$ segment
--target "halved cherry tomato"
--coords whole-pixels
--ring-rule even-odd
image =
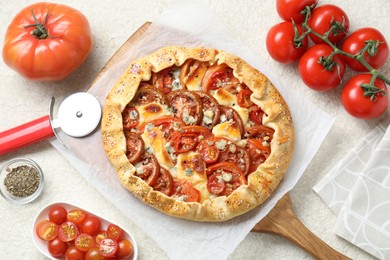
[[[206,63],[193,59],[189,59],[185,61],[185,63],[181,66],[180,71],[180,84],[184,87],[187,82],[187,81],[192,79],[192,78],[200,76],[197,73],[200,68],[205,68],[207,67]]]
[[[94,236],[98,235],[101,229],[101,223],[100,219],[92,215],[89,215],[83,222],[81,225],[81,229],[82,233],[84,233]]]
[[[257,139],[252,138],[248,138],[250,139],[247,139],[247,143],[245,148],[247,151],[249,155],[250,159],[250,165],[248,173],[251,173],[255,171],[258,167],[261,164],[268,158],[271,152],[270,146],[267,142],[265,143],[267,146],[263,145],[263,142]]]
[[[181,179],[177,179],[175,180],[174,181],[174,193],[171,195],[177,197],[182,200],[186,202],[200,202],[200,191],[193,187],[191,183],[186,180]]]
[[[198,145],[196,149],[196,151],[200,153],[202,156],[202,157],[206,164],[210,164],[215,162],[218,160],[219,154],[219,149],[215,146],[215,142],[213,140],[209,140],[213,138],[207,138],[209,139],[202,140]]]
[[[76,224],[80,224],[84,221],[88,214],[87,212],[81,209],[70,209],[67,215],[67,220],[72,222]]]
[[[156,73],[153,73],[152,78],[153,85],[163,93],[166,95],[170,93],[173,90],[181,89],[183,88],[181,84],[180,83],[180,69],[176,67],[170,67]]]
[[[167,95],[167,97],[173,109],[174,116],[179,118],[187,125],[199,125],[203,117],[203,109],[202,102],[199,96],[196,92],[192,91],[182,90],[176,90],[178,91],[173,91]]]
[[[216,164],[209,166],[207,170],[208,180],[207,187],[210,193],[217,195],[224,196],[228,196],[236,189],[240,186],[247,183],[244,174],[235,164],[228,162],[221,162]]]
[[[169,105],[169,102],[164,94],[158,89],[146,83],[141,83],[139,88],[134,97],[130,103],[130,106],[134,106],[137,107],[137,106],[149,104],[155,102],[166,105]]]
[[[136,162],[140,159],[143,153],[144,149],[144,142],[141,136],[133,132],[127,131],[124,132],[124,133],[126,140],[126,155],[130,163],[134,164]]]
[[[328,37],[329,41],[335,44],[340,41],[345,37],[349,30],[349,19],[346,13],[339,7],[335,5],[328,4],[324,5],[318,6],[311,12],[310,18],[308,22],[309,27],[319,34],[322,35],[329,31],[334,23],[338,23],[343,29],[336,32],[331,32]],[[324,43],[324,41],[318,37],[313,34],[309,34],[310,38],[316,43]]]
[[[244,89],[240,91],[237,96],[237,99],[239,106],[246,108],[247,108],[253,105],[253,103],[250,99],[250,97],[253,92],[249,89]]]
[[[121,259],[126,258],[130,258],[128,257],[132,256],[134,251],[133,246],[130,241],[126,239],[121,239],[123,240],[118,241],[118,246],[116,254],[116,258],[117,257]]]
[[[208,92],[211,90],[215,90],[221,87],[231,87],[236,86],[240,83],[238,79],[234,77],[233,72],[233,70],[225,64],[214,64],[208,68],[203,78],[201,83],[203,91]]]
[[[70,245],[67,249],[65,255],[65,259],[68,260],[84,260],[85,258],[85,252],[78,250],[74,245]]]
[[[160,172],[160,166],[158,161],[156,157],[152,154],[145,152],[138,163],[135,164],[135,170],[136,168],[135,176],[137,176],[145,181],[149,186],[153,186],[156,182],[159,176]]]
[[[43,220],[39,222],[36,227],[36,232],[39,238],[43,240],[49,241],[54,239],[57,237],[58,233],[58,225],[55,224],[55,223],[48,220]]]
[[[213,126],[214,126],[219,122],[220,118],[220,113],[219,104],[217,100],[212,96],[208,93],[201,91],[199,91],[195,92],[199,95],[202,102],[203,108],[203,118],[201,122],[201,126],[205,127],[209,130],[212,130]]]
[[[78,236],[79,232],[78,228],[75,223],[68,221],[67,221],[58,226],[58,235],[59,239],[65,242],[67,242],[73,240]]]
[[[138,110],[134,107],[132,107],[126,106],[122,113],[123,123],[123,129],[128,130],[130,130],[138,125],[139,121],[139,114]]]
[[[67,212],[65,208],[61,206],[57,205],[53,205],[49,210],[48,217],[49,215],[49,220],[57,224],[60,224],[66,221],[67,219]]]
[[[164,115],[159,117],[143,123],[138,129],[138,133],[142,134],[145,130],[146,125],[150,124],[158,128],[162,131],[164,138],[168,138],[174,131],[179,129],[185,125],[183,121],[177,117],[167,116]]]
[[[248,173],[250,165],[250,158],[248,152],[243,148],[235,144],[229,140],[227,144],[225,149],[221,150],[220,153],[218,160],[220,162],[229,162],[237,166],[244,174],[245,175]]]
[[[172,195],[173,191],[174,191],[173,184],[173,179],[169,171],[162,167],[160,167],[160,174],[156,182],[153,186],[153,189],[157,191],[159,191],[167,195],[168,196]]]
[[[100,243],[103,239],[107,238],[107,230],[102,230],[99,232],[100,233],[96,235],[95,240],[96,244],[100,244]]]
[[[68,243],[61,241],[58,237],[48,242],[48,250],[50,254],[54,257],[58,258],[62,257],[65,253],[68,246]]]
[[[105,238],[107,239],[102,240],[99,245],[99,253],[101,256],[108,257],[114,257],[118,247],[118,243],[114,240],[110,238]]]
[[[176,154],[181,153],[187,152],[194,149],[194,147],[198,144],[199,140],[200,135],[203,138],[208,138],[212,136],[211,132],[206,128],[201,126],[186,126],[177,131],[173,132],[167,141],[171,144],[171,146],[175,151]]]
[[[253,123],[258,125],[262,125],[262,121],[264,113],[264,112],[261,108],[256,105],[252,105],[254,106],[249,107],[249,120]]]
[[[84,233],[83,233],[79,235],[78,235],[75,240],[75,245],[78,250],[86,252],[94,246],[94,240],[92,236]]]
[[[226,121],[232,121],[233,126],[236,125],[237,125],[239,130],[241,134],[242,137],[244,133],[244,126],[241,117],[238,112],[234,109],[230,107],[221,105],[220,108],[221,112],[221,116],[224,115],[224,120],[221,120],[221,124],[222,123]]]
[[[118,226],[112,223],[108,225],[107,230],[107,237],[116,240],[114,241],[118,241],[121,237],[123,233],[122,229]]]

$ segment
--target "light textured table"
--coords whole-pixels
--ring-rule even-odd
[[[226,1],[206,0],[207,3],[230,29],[233,35],[271,66],[275,73],[279,75],[304,98],[316,104],[325,111],[337,117],[336,122],[300,181],[291,193],[294,208],[298,216],[305,225],[332,247],[354,259],[370,259],[369,255],[334,234],[333,229],[336,217],[311,189],[324,175],[354,144],[363,135],[375,126],[379,119],[370,121],[357,120],[347,115],[344,111],[339,100],[341,88],[325,93],[317,93],[306,88],[299,78],[296,64],[282,65],[271,60],[265,49],[265,36],[271,26],[281,21],[276,12],[274,0],[254,1]],[[89,20],[95,41],[93,51],[83,65],[65,81],[52,83],[33,83],[22,78],[0,61],[0,132],[44,115],[48,113],[51,96],[61,99],[75,92],[84,91],[91,83],[101,68],[128,37],[146,21],[151,21],[159,15],[169,1],[136,0],[96,1],[63,0],[58,2],[69,5],[83,12]],[[34,159],[42,168],[45,174],[46,186],[42,195],[37,201],[23,206],[13,205],[0,198],[0,233],[2,238],[0,245],[0,259],[45,259],[32,244],[31,233],[33,216],[45,205],[55,201],[66,201],[83,206],[94,212],[104,212],[104,216],[131,231],[138,242],[140,259],[167,259],[165,252],[138,227],[131,222],[84,179],[48,142],[44,141],[40,143],[0,157],[0,166],[14,157],[28,157]],[[250,233],[231,255],[229,259],[311,259],[307,254],[286,240],[269,234]],[[352,30],[360,27],[369,26],[379,29],[390,42],[390,2],[386,0],[352,0],[340,1],[332,0],[324,1],[319,3],[334,3],[343,8],[349,16]],[[0,43],[2,47],[6,27],[15,14],[23,7],[35,1],[2,1],[0,8]],[[390,76],[390,62],[384,66],[383,72]],[[349,70],[346,76],[353,75]]]

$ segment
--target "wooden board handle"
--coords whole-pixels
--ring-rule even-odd
[[[290,199],[287,193],[276,205],[267,216],[263,218],[260,222],[256,224],[252,231],[257,232],[264,232],[276,234],[286,238],[313,256],[317,259],[350,259],[333,249],[314,234],[307,228],[303,224],[296,216],[292,208]]]

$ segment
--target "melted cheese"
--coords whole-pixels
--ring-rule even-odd
[[[220,105],[223,105],[231,107],[237,111],[241,118],[245,127],[246,127],[249,122],[249,111],[247,108],[243,108],[238,105],[237,96],[232,94],[224,89],[222,88],[218,88],[213,94],[214,98],[218,101]]]
[[[151,103],[143,105],[137,107],[137,109],[139,113],[139,125],[140,125],[144,122],[148,122],[151,120],[163,115],[171,115],[171,113],[167,106],[165,106],[159,103]]]
[[[216,136],[220,137],[224,137],[234,142],[239,142],[241,139],[241,135],[240,130],[238,124],[235,123],[230,121],[228,121],[215,125],[213,129],[212,128],[212,133]]]
[[[166,166],[168,169],[173,167],[174,165],[173,161],[170,155],[167,151],[165,147],[166,143],[166,141],[161,130],[156,127],[154,127],[151,129],[145,130],[143,134],[141,136],[145,144],[145,150],[155,155],[160,165]]]
[[[179,154],[177,157],[177,164],[176,164],[174,176],[179,179],[184,179],[190,182],[193,186],[195,188],[199,190],[201,195],[201,201],[209,198],[210,194],[207,188],[206,166],[199,153],[194,152],[190,152]]]

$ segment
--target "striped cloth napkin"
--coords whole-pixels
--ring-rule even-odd
[[[388,122],[382,122],[363,138],[359,142],[313,189],[331,209],[334,213],[338,215],[335,227],[335,233],[376,257],[380,259],[390,259],[390,127],[388,127]]]

